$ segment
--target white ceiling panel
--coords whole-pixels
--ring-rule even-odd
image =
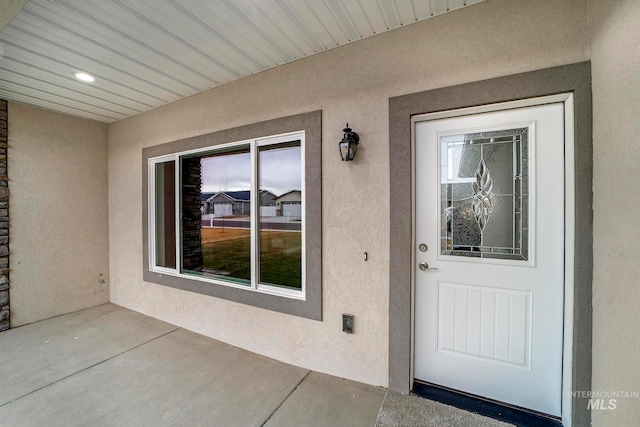
[[[484,1],[480,0],[31,0],[0,32],[0,98],[109,123],[137,114],[196,93],[317,53],[443,13]],[[74,72],[87,71],[97,79],[92,83],[83,83],[75,79]]]
[[[313,34],[315,44],[313,44],[314,52],[327,49],[344,44],[349,42],[347,32],[335,18],[331,10],[325,1],[319,0],[312,2],[291,2],[291,9],[295,15],[298,21],[297,25],[304,28],[305,32],[300,31],[300,34],[309,39]],[[288,15],[288,10],[282,12]]]
[[[394,2],[396,12],[397,12],[400,25],[407,25],[413,23],[417,21],[415,7],[415,2]]]
[[[14,83],[24,87],[33,88],[37,86],[42,87],[44,93],[49,93],[55,96],[64,97],[71,97],[88,105],[95,105],[113,112],[128,115],[140,113],[150,106],[128,100],[125,102],[113,95],[106,92],[101,92],[85,85],[78,84],[74,90],[68,83],[68,79],[48,74],[42,70],[36,70],[23,64],[11,64],[12,71],[0,70],[0,81],[7,82],[7,88],[10,83]]]

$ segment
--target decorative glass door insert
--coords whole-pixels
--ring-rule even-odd
[[[529,254],[529,158],[529,126],[483,132],[439,136],[441,169],[440,174],[441,247],[440,251],[442,255],[515,260],[529,260]]]

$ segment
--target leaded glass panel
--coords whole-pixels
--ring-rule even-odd
[[[440,136],[441,181],[441,253],[445,255],[520,260],[529,260],[528,214],[529,202],[529,127],[496,131]]]

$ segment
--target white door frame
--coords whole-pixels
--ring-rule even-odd
[[[411,162],[412,198],[412,228],[411,279],[411,350],[410,377],[414,379],[415,329],[415,281],[416,249],[415,232],[416,226],[415,211],[416,207],[415,178],[416,157],[415,152],[415,124],[422,121],[435,120],[459,116],[562,102],[564,106],[564,136],[565,196],[564,217],[565,225],[564,290],[564,316],[562,377],[562,424],[568,426],[572,425],[572,403],[570,398],[572,389],[573,339],[574,276],[575,200],[575,189],[574,150],[575,146],[574,123],[574,98],[572,92],[554,95],[521,100],[431,113],[413,117],[411,121]]]

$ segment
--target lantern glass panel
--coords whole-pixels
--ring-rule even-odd
[[[357,149],[357,143],[353,142],[350,142],[349,147],[350,147],[349,152],[349,156],[348,160],[353,160],[355,157]]]
[[[346,142],[340,142],[339,144],[339,148],[342,159],[344,161],[348,160],[349,152],[349,144]]]

